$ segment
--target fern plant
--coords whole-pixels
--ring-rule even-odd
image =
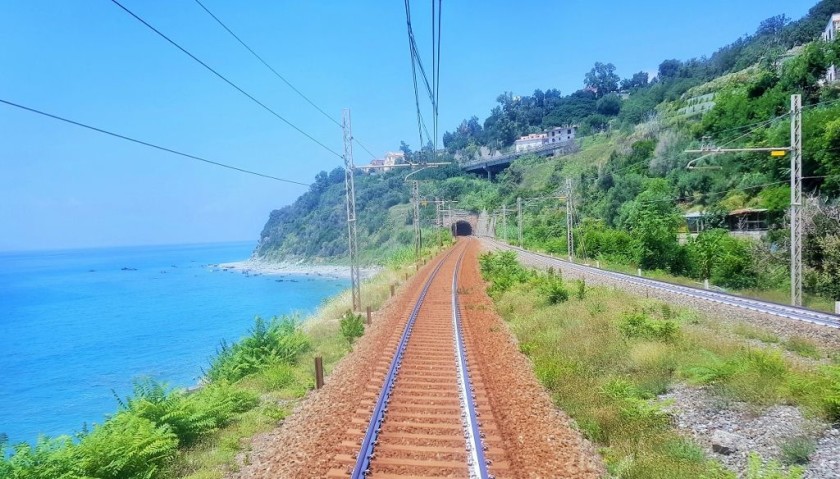
[[[121,411],[101,425],[97,425],[79,444],[80,466],[85,476],[100,479],[152,479],[161,477],[161,473],[175,456],[178,444],[178,438],[168,425],[158,426],[151,421],[127,411]]]

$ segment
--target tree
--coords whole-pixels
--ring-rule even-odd
[[[409,161],[411,157],[412,153],[412,151],[410,147],[405,141],[401,141],[399,147],[400,151],[404,153],[406,161]]]
[[[668,269],[678,274],[683,267],[680,260],[680,249],[676,236],[677,229],[682,222],[682,218],[671,196],[667,181],[663,179],[651,179],[646,184],[645,190],[637,196],[635,200],[627,203],[621,209],[624,226],[630,230],[632,236],[638,241],[641,248],[640,260],[640,267],[647,269]]]
[[[790,23],[791,19],[785,15],[781,14],[766,19],[761,22],[756,32],[756,36],[765,36],[778,37],[782,32],[786,26]]]
[[[649,73],[641,71],[634,74],[631,78],[621,80],[621,86],[622,90],[633,90],[631,89],[647,86],[649,79]]]
[[[622,100],[617,94],[611,93],[599,99],[596,105],[597,112],[603,115],[612,116],[618,115],[622,106]]]
[[[678,76],[682,63],[676,59],[669,59],[671,60],[666,60],[661,63],[658,68],[658,77],[661,81],[674,78]]]
[[[700,279],[710,279],[715,264],[722,253],[721,244],[724,237],[728,234],[726,230],[718,229],[713,229],[702,232],[695,238],[689,242],[688,247],[691,257],[694,274]]]
[[[585,76],[584,81],[584,85],[594,91],[599,98],[607,94],[618,90],[620,78],[615,72],[616,68],[612,63],[605,64],[597,61],[594,66]]]

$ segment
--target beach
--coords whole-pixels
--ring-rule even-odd
[[[308,263],[270,262],[250,258],[246,260],[215,264],[210,264],[211,268],[241,272],[245,274],[256,275],[318,276],[327,278],[350,279],[350,271],[349,266],[341,265],[320,265]],[[360,268],[360,275],[363,280],[375,275],[382,268],[376,267]]]

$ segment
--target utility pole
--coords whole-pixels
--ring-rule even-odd
[[[791,97],[791,166],[790,170],[791,196],[790,216],[791,224],[790,240],[791,246],[791,303],[795,306],[802,306],[802,300],[802,216],[801,212],[802,202],[802,122],[801,95],[796,94]]]
[[[421,254],[422,246],[419,212],[419,182],[416,180],[412,180],[412,192],[413,214],[414,238],[415,258],[419,259]]]
[[[517,197],[517,207],[518,229],[518,238],[519,246],[521,247],[523,246],[522,223],[522,201],[521,197]]]
[[[352,311],[361,311],[360,278],[356,229],[357,229],[354,180],[354,170],[352,150],[352,138],[350,109],[343,109],[342,123],[344,150],[346,197],[348,232],[348,247],[350,259],[352,300]]]
[[[574,255],[574,246],[573,223],[573,210],[572,187],[572,179],[566,179],[566,212],[567,234],[568,260],[572,263]]]
[[[507,211],[506,204],[502,204],[502,219],[503,239],[506,244],[508,240],[507,229],[507,220],[506,222],[507,215]]]
[[[690,162],[685,168],[690,169],[699,168],[692,165],[707,155],[740,152],[768,152],[773,156],[784,156],[786,152],[791,152],[790,179],[791,196],[790,213],[790,244],[791,304],[795,306],[802,306],[802,216],[801,212],[802,202],[802,118],[801,95],[797,94],[791,96],[791,147],[735,148],[719,148],[705,144],[698,150],[686,150],[686,153],[704,153],[705,155]]]

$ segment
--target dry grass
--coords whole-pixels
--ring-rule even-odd
[[[547,305],[537,289],[521,284],[497,297],[499,313],[507,320],[518,339],[521,351],[532,360],[536,376],[551,393],[557,405],[574,419],[586,436],[597,443],[613,476],[625,478],[658,478],[735,477],[718,463],[707,459],[700,448],[674,430],[655,398],[676,381],[708,385],[724,397],[749,402],[758,408],[777,403],[797,404],[818,415],[830,416],[830,396],[840,396],[839,373],[792,363],[782,355],[779,339],[768,332],[751,326],[739,326],[733,335],[729,326],[708,320],[696,312],[637,297],[608,288],[590,287],[583,299],[571,299],[558,305]],[[670,322],[676,325],[676,332],[663,337],[628,336],[628,330],[621,327],[629,314],[641,315],[653,324]],[[809,352],[808,344],[800,339],[786,347]],[[766,347],[751,346],[748,339],[758,339],[768,343]]]

